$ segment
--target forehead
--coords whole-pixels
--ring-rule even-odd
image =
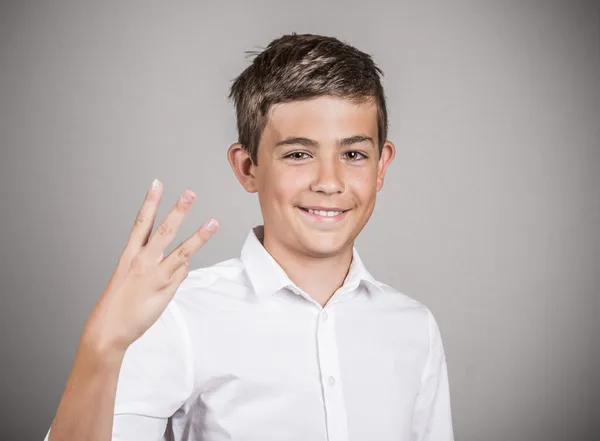
[[[301,136],[327,138],[328,136],[335,138],[346,136],[353,136],[360,133],[364,134],[377,135],[377,107],[373,100],[366,101],[358,104],[347,99],[329,96],[322,96],[313,99],[280,103],[273,106],[269,111],[267,123],[263,134],[272,140],[289,136]]]

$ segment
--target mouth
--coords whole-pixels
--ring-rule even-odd
[[[303,213],[306,218],[310,220],[328,224],[332,223],[336,223],[342,220],[346,217],[346,213],[351,210],[342,210],[338,209],[334,210],[317,210],[309,208],[303,207],[298,206],[297,208]]]

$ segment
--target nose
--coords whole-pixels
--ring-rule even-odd
[[[311,185],[311,190],[317,192],[328,194],[342,193],[344,190],[344,180],[342,163],[336,159],[325,160],[319,161],[315,177]]]

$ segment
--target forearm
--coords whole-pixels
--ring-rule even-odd
[[[48,441],[111,441],[112,433],[117,382],[125,351],[114,349],[99,349],[98,345],[86,338],[82,337],[75,359],[71,373],[67,381],[64,393],[58,407],[57,413],[51,427]]]

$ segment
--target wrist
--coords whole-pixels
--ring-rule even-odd
[[[103,364],[109,363],[120,363],[122,360],[129,345],[118,343],[108,338],[101,333],[95,332],[86,328],[80,337],[80,349],[84,356],[93,358],[94,360]]]

